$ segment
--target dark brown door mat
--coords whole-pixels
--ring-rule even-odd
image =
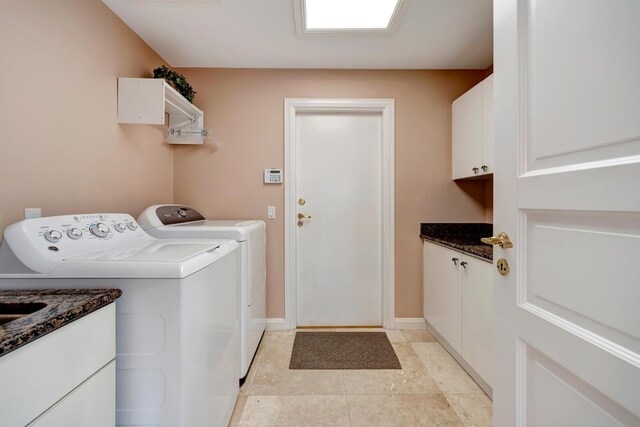
[[[296,332],[289,368],[294,369],[391,369],[403,369],[385,332]]]

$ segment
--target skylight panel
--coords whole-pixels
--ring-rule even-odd
[[[389,30],[400,0],[304,0],[305,30],[309,31],[320,30]]]

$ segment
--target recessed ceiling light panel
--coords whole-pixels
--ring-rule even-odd
[[[296,24],[298,33],[338,33],[361,32],[375,32],[390,33],[395,31],[404,12],[408,6],[410,0],[293,0],[296,17]]]

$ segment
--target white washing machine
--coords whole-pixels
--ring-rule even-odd
[[[126,214],[97,214],[91,215],[62,216],[24,220],[6,228],[0,250],[0,289],[52,288],[120,288],[124,294],[116,301],[116,419],[119,426],[159,426],[166,427],[227,426],[238,395],[238,330],[239,244],[233,240],[165,240],[153,238],[139,228],[134,219]]]
[[[207,220],[193,208],[182,205],[156,205],[148,208],[139,216],[138,221],[141,227],[154,237],[165,238],[234,239],[239,243],[241,261],[240,278],[240,379],[245,377],[265,329],[266,309],[266,226],[264,221],[256,220]]]

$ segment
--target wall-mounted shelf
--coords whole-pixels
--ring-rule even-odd
[[[118,78],[118,122],[125,124],[142,124],[165,125],[165,116],[169,114],[169,132],[167,142],[174,144],[203,144],[203,138],[210,133],[203,128],[204,112],[196,107],[162,79],[144,78]]]

